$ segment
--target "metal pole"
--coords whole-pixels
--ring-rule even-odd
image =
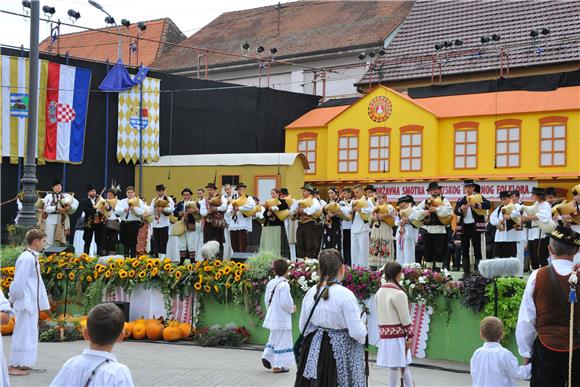
[[[109,93],[105,93],[106,95],[105,127],[105,146],[104,169],[104,187],[107,188],[108,176],[108,159],[109,125]],[[106,67],[107,65],[107,74],[109,73],[109,69],[110,65],[107,57]]]
[[[139,197],[142,197],[143,173],[143,159],[142,155],[143,151],[142,146],[143,134],[142,111],[142,96],[143,98],[142,81],[139,86],[140,90],[139,107],[139,130],[140,134],[139,147]]]
[[[62,187],[63,191],[66,191],[66,187],[67,167],[67,163],[65,162],[63,163],[62,174]],[[67,51],[65,55],[65,63],[68,67],[69,63],[69,52]]]
[[[36,218],[34,204],[37,198],[36,189],[38,182],[36,175],[36,163],[35,163],[37,131],[39,72],[39,0],[31,0],[31,7],[29,69],[29,95],[28,118],[26,153],[23,176],[21,180],[23,188],[23,207],[18,220],[18,224],[27,227],[33,227],[36,223]]]

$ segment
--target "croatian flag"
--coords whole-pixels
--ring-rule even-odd
[[[46,112],[46,128],[45,157],[47,161],[52,161],[72,163],[81,163],[83,158],[85,131],[91,74],[90,70],[50,62],[48,68]]]

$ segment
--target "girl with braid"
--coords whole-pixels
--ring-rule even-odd
[[[361,319],[361,311],[357,299],[351,291],[340,284],[346,272],[342,257],[339,251],[335,249],[327,249],[320,252],[319,257],[319,282],[308,291],[304,297],[302,307],[299,324],[300,330],[304,332],[304,339],[301,350],[297,375],[295,386],[333,386],[356,387],[365,385],[365,371],[363,346],[367,333],[365,325]]]

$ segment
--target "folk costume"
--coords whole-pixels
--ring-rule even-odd
[[[345,265],[351,266],[351,239],[352,217],[352,209],[350,205],[350,201],[346,200],[341,200],[339,204],[341,212],[342,245],[342,254],[344,261]]]
[[[153,239],[154,243],[153,256],[164,259],[167,251],[167,246],[169,238],[169,229],[170,221],[169,216],[174,212],[174,202],[170,196],[164,194],[163,196],[152,199],[150,206],[154,214],[154,220],[152,223]],[[167,188],[163,184],[155,186],[157,192],[163,191]]]
[[[338,203],[333,201],[323,206],[324,223],[322,245],[322,249],[328,249],[333,248],[342,251],[342,236],[340,212],[340,207]]]
[[[529,221],[527,236],[528,250],[530,257],[530,264],[532,269],[535,270],[541,267],[548,265],[549,251],[548,252],[549,236],[538,227],[537,221]],[[547,202],[543,200],[538,202],[539,210],[535,216],[537,217],[539,222],[547,222],[551,220],[552,216],[552,206]],[[532,194],[545,194],[545,190],[534,187],[532,190]]]
[[[307,198],[295,201],[291,208],[291,212],[297,216],[299,222],[296,233],[297,243],[297,257],[302,258],[317,258],[320,241],[316,235],[316,220],[318,217],[318,213],[321,209],[319,201],[310,194]],[[314,189],[311,185],[307,184],[302,189],[312,193]],[[301,209],[301,213],[297,212]]]
[[[213,197],[209,197],[209,196],[200,203],[200,213],[204,219],[203,222],[203,243],[213,240],[217,241],[220,245],[220,249],[223,254],[224,232],[224,228],[226,227],[226,223],[224,219],[224,215],[228,207],[227,199],[221,195],[217,194]],[[217,189],[214,183],[208,183],[205,188]]]
[[[134,386],[132,375],[128,367],[123,364],[119,363],[115,355],[109,352],[90,349],[86,348],[81,355],[72,358],[65,362],[63,366],[59,372],[49,385],[51,387],[84,386],[100,386],[123,387],[130,387]],[[92,376],[94,369],[98,371]],[[90,383],[86,383],[90,379]]]
[[[517,358],[509,350],[505,348],[498,342],[485,342],[482,347],[478,348],[474,353],[470,361],[470,370],[474,387],[485,387],[489,386],[500,387],[517,387],[517,380],[526,380],[530,378],[531,364],[519,366]]]
[[[229,203],[226,213],[226,218],[230,234],[231,247],[234,252],[239,252],[243,253],[247,252],[248,234],[252,232],[252,222],[253,214],[248,213],[255,208],[256,203],[251,195],[244,195]],[[244,187],[248,187],[243,183],[239,183],[236,188]],[[238,202],[242,205],[237,206]]]
[[[447,199],[441,196],[430,196],[432,197],[417,204],[417,209],[422,210],[428,210],[432,207],[431,203],[436,200],[439,200],[443,203],[437,207],[436,211],[431,213],[425,217],[423,228],[426,232],[424,238],[425,256],[425,260],[428,266],[436,267],[438,263],[443,263],[447,248],[447,231],[446,226],[441,220],[448,218],[452,215],[453,211],[451,204]],[[441,189],[437,182],[431,182],[428,186],[428,191],[435,189]]]
[[[178,238],[179,261],[181,266],[188,259],[193,262],[201,258],[201,247],[203,244],[203,239],[201,222],[202,218],[200,212],[201,202],[191,200],[187,202],[181,200],[175,208],[174,213],[175,217],[184,224],[184,232]],[[188,188],[185,188],[181,194],[188,192],[193,195],[192,191]]]
[[[362,198],[351,201],[352,220],[351,233],[351,261],[353,266],[355,265],[364,267],[368,267],[370,236],[369,218],[373,211],[374,207],[372,201],[364,196]],[[354,210],[357,201],[364,201],[365,206],[359,211]]]
[[[380,206],[378,205],[374,208],[373,217],[378,215],[378,219],[371,219],[370,223],[371,233],[370,231],[369,252],[369,267],[380,268],[389,260],[394,260],[393,245],[393,229],[391,225],[394,225],[394,220],[396,216],[396,212],[392,205],[386,203]],[[380,208],[385,208],[388,212],[384,214],[380,212]],[[385,215],[391,218],[392,222],[389,224]]]
[[[531,360],[532,367],[531,386],[566,386],[568,378],[569,336],[571,319],[569,295],[571,287],[575,286],[576,296],[580,288],[577,283],[573,286],[569,281],[572,274],[578,276],[578,267],[570,260],[553,257],[551,265],[542,267],[538,270],[532,272],[526,285],[520,307],[516,329],[516,339],[520,355]],[[572,346],[573,352],[572,375],[572,386],[580,386],[580,303],[574,303],[573,337]],[[580,235],[569,228],[558,226],[550,236],[566,244],[580,248]]]
[[[10,362],[11,367],[27,367],[31,368],[36,364],[37,358],[38,336],[39,332],[38,327],[39,312],[50,309],[46,289],[40,273],[39,253],[31,249],[27,249],[21,253],[16,262],[15,275],[9,291],[9,299],[13,306],[16,321],[12,339]]]
[[[117,244],[119,240],[120,221],[118,216],[115,211],[118,202],[117,195],[117,191],[114,187],[106,191],[113,194],[113,198],[106,200],[104,219],[104,239],[103,243],[104,247],[104,253],[112,255],[117,253]]]
[[[294,303],[290,291],[290,287],[285,277],[276,276],[275,278],[269,281],[267,285],[264,299],[267,310],[263,325],[263,327],[269,329],[270,335],[262,356],[273,368],[287,368],[295,364],[293,348],[292,327],[292,314],[294,311]]]
[[[274,201],[277,205],[269,206],[270,200],[266,201],[264,212],[262,213],[263,219],[263,225],[260,243],[260,251],[270,251],[280,255],[285,258],[290,258],[290,252],[285,223],[288,218],[289,207],[286,201],[278,199]]]
[[[89,196],[81,201],[79,208],[83,213],[84,220],[83,229],[84,253],[88,255],[90,252],[90,248],[94,236],[95,243],[97,246],[97,255],[100,256],[104,255],[103,250],[104,226],[104,220],[103,213],[98,211],[96,206],[100,198],[100,196],[91,197]],[[86,185],[87,192],[89,192],[96,189],[93,185]]]
[[[493,254],[494,258],[517,258],[517,247],[518,235],[515,228],[516,223],[511,219],[504,220],[504,205],[499,205],[492,213],[490,216],[490,223],[496,227]],[[510,195],[509,191],[503,191],[498,195],[502,198],[508,198]],[[507,215],[512,215],[512,213],[519,212],[514,206],[508,207],[513,212]]]
[[[406,340],[413,337],[408,299],[407,295],[400,287],[393,283],[389,282],[382,285],[376,294],[375,298],[380,339],[378,343],[377,362],[377,366],[390,368],[389,385],[395,387],[400,379],[401,369],[404,369],[403,374],[404,386],[413,386],[410,368],[407,366],[412,363],[411,352],[405,348]]]
[[[470,246],[473,246],[474,262],[474,268],[477,268],[482,258],[482,251],[481,246],[482,236],[486,229],[485,212],[491,208],[491,203],[480,194],[476,194],[480,196],[481,203],[474,203],[470,207],[470,202],[471,198],[464,196],[457,201],[454,212],[459,218],[458,225],[458,231],[461,236],[462,260],[464,275],[471,273]],[[474,180],[464,180],[464,186],[475,186]],[[462,208],[464,205],[467,207],[463,212]]]
[[[575,215],[572,220],[571,225],[570,224],[571,229],[580,234],[580,183],[579,185],[574,186],[571,190],[573,206],[575,206]],[[576,255],[574,259],[574,263],[580,264],[580,250]]]
[[[404,216],[400,212],[395,221],[395,225],[398,226],[395,239],[396,249],[396,259],[401,265],[406,264],[415,264],[415,252],[419,229],[410,221],[418,216],[418,211],[413,207],[414,201],[413,197],[409,195],[398,198],[397,206],[399,206],[404,202],[408,203],[413,209],[411,213],[408,217]]]
[[[337,283],[333,283],[327,288],[329,295],[328,299],[321,298],[318,304],[314,306],[322,288],[314,286],[304,295],[299,324],[301,332],[306,328],[301,350],[295,386],[321,386],[358,387],[365,386],[365,373],[363,344],[366,338],[367,332],[365,325],[361,319],[361,312],[357,299],[350,290]],[[308,318],[312,311],[312,315],[308,327],[304,327]]]
[[[223,258],[227,259],[231,258],[234,252],[231,241],[231,235],[229,225],[230,227],[231,218],[229,218],[227,212],[227,207],[224,215],[225,226],[223,230],[224,234],[223,253]],[[222,195],[226,201],[229,207],[230,202],[238,198],[237,192],[233,191],[228,195],[227,191]]]
[[[0,332],[0,381],[1,385],[6,387],[10,387],[10,382],[9,378],[8,369],[4,353],[3,346],[2,334]],[[6,299],[4,294],[2,290],[0,290],[0,312],[9,314],[10,316],[14,316],[14,312],[11,307],[10,302]]]
[[[58,243],[63,245],[67,245],[67,237],[70,233],[71,228],[69,215],[74,214],[79,206],[79,202],[71,195],[67,193],[57,193],[53,191],[45,196],[43,200],[43,215],[39,224],[39,228],[44,230],[47,236],[46,244],[47,248]],[[55,180],[52,185],[53,189],[57,185],[61,185],[60,180]],[[64,214],[60,211],[64,208],[69,208]]]
[[[525,265],[525,248],[527,241],[527,232],[524,222],[520,222],[523,224],[515,225],[514,229],[516,241],[516,256],[520,264],[520,277],[524,276],[523,275],[523,269]],[[520,197],[520,193],[517,189],[513,191],[511,191],[512,201],[515,205],[517,209],[519,214],[515,214],[518,216],[523,212],[523,206]]]
[[[132,199],[125,198],[118,202],[115,208],[115,214],[120,218],[120,229],[119,231],[121,243],[123,244],[125,252],[125,256],[132,257],[137,257],[137,238],[143,222],[142,217],[145,211],[145,205],[141,199],[136,197]]]

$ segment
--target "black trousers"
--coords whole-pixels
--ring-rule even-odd
[[[130,257],[137,257],[137,238],[141,225],[141,221],[122,221],[120,225],[120,238],[125,250],[125,256]]]
[[[537,269],[540,267],[547,266],[548,264],[549,252],[548,248],[549,242],[549,236],[541,239],[531,240],[528,241],[528,251],[530,258],[530,264],[532,269]]]
[[[517,257],[517,242],[494,242],[494,258],[510,258]]]
[[[464,224],[462,228],[461,240],[462,256],[462,261],[464,274],[470,273],[470,257],[469,253],[470,249],[470,242],[473,246],[475,262],[474,267],[476,271],[478,266],[478,265],[482,258],[481,249],[481,232],[477,231],[475,223],[470,224]]]
[[[344,263],[349,266],[351,266],[351,230],[349,229],[343,229],[342,234],[342,240],[343,254]]]
[[[90,252],[90,248],[92,241],[94,235],[95,242],[97,247],[97,255],[100,256],[104,255],[103,250],[104,226],[102,222],[97,224],[93,224],[89,229],[85,228],[83,233],[84,247],[84,253],[88,255]]]
[[[316,226],[315,222],[311,221],[312,222],[299,223],[296,234],[297,246],[297,257],[302,258],[318,258],[317,252],[319,248],[321,240],[318,239],[318,235],[316,231]]]
[[[153,235],[154,243],[153,256],[157,257],[161,254],[166,254],[167,245],[168,241],[168,231],[169,227],[164,227],[160,228],[153,228]]]
[[[532,351],[533,353],[531,360],[532,365],[530,387],[563,387],[567,385],[568,371],[568,352],[555,352],[543,346],[537,337],[534,342]],[[572,377],[572,382],[571,386],[576,387],[580,387],[580,350],[578,349],[573,352]]]
[[[118,240],[118,234],[119,234],[118,230],[113,229],[111,228],[105,227],[104,236],[104,247],[105,253],[111,254],[115,254]]]
[[[443,262],[446,254],[447,246],[447,234],[434,234],[426,233],[424,238],[425,244],[425,258],[426,262]]]
[[[247,250],[247,238],[248,234],[246,230],[237,230],[233,231],[230,231],[230,238],[232,250],[235,252],[246,252]]]

